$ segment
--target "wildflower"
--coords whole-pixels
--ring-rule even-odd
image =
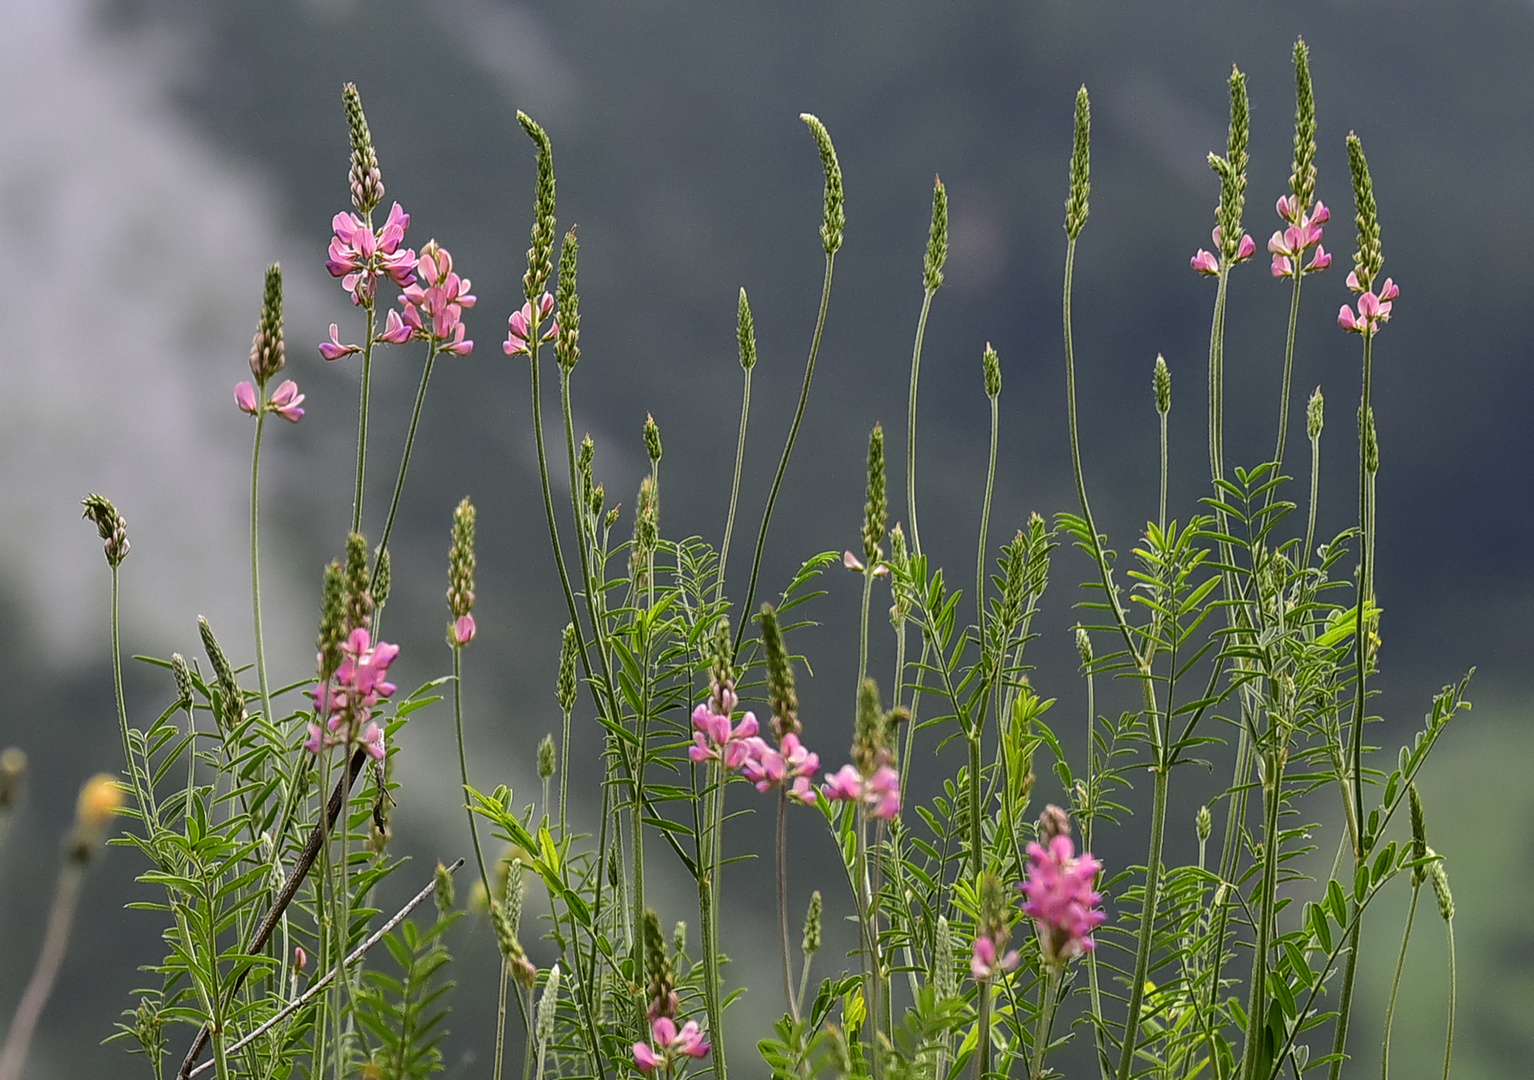
[[[370,721],[363,730],[361,741],[363,749],[375,760],[383,760],[386,755],[386,749],[384,743],[384,731],[377,723]]]
[[[291,380],[284,380],[273,393],[267,404],[267,408],[293,423],[297,423],[304,414],[301,404],[306,395],[299,393],[295,382]]]
[[[1214,275],[1218,273],[1218,264],[1215,256],[1207,250],[1199,249],[1195,255],[1190,260],[1190,264],[1196,271],[1209,275]]]
[[[115,778],[104,772],[91,777],[81,788],[77,802],[77,819],[82,826],[94,830],[101,827],[121,810],[124,802],[124,788]]]
[[[537,313],[535,317],[531,302],[525,303],[519,311],[512,313],[508,320],[508,337],[503,344],[505,355],[530,354],[529,343],[538,333],[544,319],[550,317],[554,307],[554,300],[551,294],[544,292],[539,301]],[[540,340],[545,342],[554,340],[559,334],[558,321],[551,321],[549,328],[541,334]]]
[[[234,395],[238,408],[253,416],[258,415],[261,410],[259,405],[255,388],[250,381],[242,381],[235,386]]]
[[[338,339],[338,324],[332,323],[329,328],[330,341],[321,343],[318,347],[324,359],[328,361],[336,360],[348,355],[361,352],[361,347],[354,344],[341,344]],[[389,314],[394,320],[398,320],[397,314],[391,310]]]
[[[477,299],[469,290],[470,282],[453,271],[450,253],[432,240],[427,243],[415,263],[415,282],[409,284],[399,299],[404,308],[402,323],[411,337],[434,342],[444,351],[466,356],[472,349],[473,341],[465,339],[465,327],[461,320],[462,310],[473,307]],[[398,337],[399,327],[386,325],[386,335],[392,332]]]
[[[1092,887],[1101,864],[1087,852],[1076,858],[1071,837],[1062,831],[1050,837],[1047,846],[1034,842],[1028,845],[1028,879],[1019,886],[1027,899],[1021,910],[1036,923],[1045,962],[1053,966],[1063,965],[1076,956],[1096,947],[1090,932],[1107,917],[1100,909],[1101,897]]]
[[[845,568],[860,572],[865,570],[864,563],[852,551],[848,550],[843,553],[842,561]],[[889,568],[887,564],[881,562],[876,565],[873,571],[874,576],[882,576],[888,574]]]
[[[1391,278],[1387,278],[1377,294],[1361,287],[1355,272],[1350,272],[1347,279],[1347,286],[1360,294],[1357,303],[1357,313],[1347,304],[1341,306],[1338,317],[1338,324],[1347,331],[1366,335],[1376,332],[1380,325],[1388,321],[1393,307],[1393,301],[1400,291]]]
[[[1219,271],[1219,262],[1216,255],[1200,248],[1190,260],[1192,268],[1205,275],[1216,275]],[[1255,242],[1249,234],[1243,234],[1231,264],[1242,262],[1252,257],[1256,250]],[[1221,250],[1223,246],[1220,226],[1215,226],[1211,235],[1216,250]]]
[[[334,232],[325,266],[332,276],[342,278],[342,287],[352,295],[353,303],[360,306],[371,306],[379,277],[387,276],[400,288],[412,284],[415,279],[416,253],[411,249],[400,249],[410,216],[395,202],[383,227],[375,234],[361,217],[349,212],[337,213],[332,222]]]
[[[1280,216],[1290,223],[1286,229],[1275,232],[1268,242],[1268,249],[1273,255],[1271,270],[1274,277],[1294,276],[1300,266],[1303,253],[1313,247],[1315,251],[1310,263],[1297,272],[1321,271],[1330,265],[1332,258],[1320,243],[1323,233],[1322,225],[1329,220],[1330,213],[1325,204],[1318,201],[1313,210],[1308,211],[1292,196],[1283,196],[1278,200],[1277,209]]]
[[[999,942],[991,936],[983,934],[975,940],[972,950],[971,972],[977,982],[982,982],[1015,969],[1020,959],[1018,951],[1013,949],[1000,956],[1000,948],[1006,941]]]
[[[302,971],[306,968],[308,961],[308,955],[302,946],[295,946],[294,953],[294,968],[298,971]]]
[[[743,774],[764,793],[774,786],[784,785],[788,799],[808,805],[815,801],[816,795],[811,780],[820,767],[818,755],[807,750],[793,732],[786,732],[777,751],[771,748],[760,737],[749,740],[749,753],[741,765]]]
[[[321,682],[311,693],[317,713],[327,720],[326,731],[311,722],[305,747],[316,755],[330,746],[356,739],[358,726],[380,700],[391,696],[397,688],[385,678],[388,668],[399,652],[399,646],[380,641],[374,645],[366,628],[356,627],[341,645],[342,658],[332,677]],[[361,732],[361,741],[370,755],[380,760],[384,757],[383,731],[370,720]],[[324,658],[322,654],[318,661],[323,666]]]
[[[402,344],[409,340],[412,332],[411,328],[404,322],[397,311],[391,309],[386,313],[385,327],[384,331],[378,335],[377,340],[393,344]]]
[[[641,1072],[649,1072],[662,1067],[669,1072],[675,1059],[680,1056],[702,1058],[709,1053],[711,1046],[703,1037],[697,1022],[688,1020],[679,1031],[671,1017],[662,1015],[655,1018],[651,1026],[651,1043],[636,1042],[633,1046],[634,1062]]]
[[[900,805],[899,776],[890,765],[879,765],[870,776],[864,776],[855,766],[848,764],[829,777],[822,790],[828,799],[858,802],[876,817],[888,820],[898,816]]]
[[[465,645],[471,641],[475,635],[476,625],[472,615],[466,614],[454,620],[452,631],[453,642],[460,646]]]
[[[713,701],[698,704],[692,714],[692,723],[695,730],[694,745],[689,748],[689,758],[696,763],[719,759],[727,770],[734,770],[742,767],[752,755],[752,742],[758,732],[758,723],[753,713],[747,712],[741,721],[732,728],[729,714],[712,712]],[[733,704],[734,691],[726,691],[728,704]]]

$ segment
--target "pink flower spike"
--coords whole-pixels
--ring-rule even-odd
[[[1330,266],[1332,259],[1331,254],[1325,251],[1324,247],[1318,244],[1310,263],[1306,266],[1307,271],[1318,271],[1323,270]]]
[[[306,395],[300,394],[294,380],[284,380],[272,394],[267,407],[292,423],[296,423],[303,417],[305,410],[300,407]]]
[[[338,325],[333,323],[330,326],[330,341],[319,344],[319,350],[326,361],[332,361],[361,351],[360,347],[353,345],[342,345],[338,339]]]
[[[1252,257],[1256,249],[1255,243],[1250,234],[1244,234],[1238,246],[1238,251],[1236,257],[1237,262],[1243,261]]]
[[[392,344],[402,344],[409,340],[411,328],[405,324],[397,310],[391,309],[386,313],[385,330],[378,336],[378,340]]]
[[[466,614],[456,619],[452,628],[452,636],[455,643],[460,646],[466,645],[472,640],[476,632],[476,625],[472,615]]]
[[[234,395],[238,408],[253,416],[258,415],[259,411],[256,392],[252,383],[248,381],[242,381],[234,388]]]
[[[1212,276],[1218,274],[1218,263],[1215,256],[1208,251],[1201,249],[1190,260],[1190,264],[1193,269],[1201,273]]]
[[[1096,947],[1090,933],[1107,918],[1100,908],[1101,896],[1093,888],[1101,864],[1087,852],[1076,858],[1071,838],[1063,832],[1051,838],[1047,847],[1036,842],[1028,844],[1028,877],[1020,887],[1027,898],[1021,910],[1034,921],[1038,931],[1044,962],[1052,967],[1062,967],[1075,957]]]

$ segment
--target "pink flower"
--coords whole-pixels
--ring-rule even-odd
[[[333,276],[342,278],[342,286],[352,295],[353,303],[359,305],[371,304],[379,277],[387,276],[401,288],[414,282],[416,256],[412,249],[399,249],[410,218],[395,202],[384,225],[376,235],[370,231],[363,219],[349,212],[338,213],[331,223],[335,234],[330,244],[326,268]]]
[[[310,722],[307,726],[309,737],[304,744],[304,748],[317,755],[333,744],[320,724]]]
[[[457,618],[452,625],[450,632],[452,642],[459,646],[465,645],[472,640],[476,632],[476,625],[472,615],[466,614]]]
[[[852,551],[848,550],[844,552],[842,561],[845,568],[860,572],[865,570],[864,564]],[[888,566],[881,563],[874,568],[873,572],[874,576],[882,576],[888,574],[889,570]]]
[[[330,340],[319,345],[319,350],[326,361],[333,361],[361,351],[359,346],[352,344],[342,345],[338,339],[338,325],[333,323],[329,326]]]
[[[267,408],[293,423],[297,423],[306,412],[300,406],[306,395],[299,393],[295,382],[291,380],[284,380],[273,393],[267,404]]]
[[[1332,259],[1331,254],[1325,251],[1324,246],[1318,245],[1310,263],[1306,269],[1312,271],[1324,270],[1331,265]]]
[[[257,402],[257,396],[255,388],[250,381],[242,381],[235,386],[234,395],[238,408],[254,416],[259,414],[260,409]]]
[[[411,328],[404,323],[397,311],[390,309],[386,316],[386,323],[384,331],[378,335],[378,340],[392,344],[402,344],[409,340],[411,333]]]
[[[304,745],[316,754],[333,745],[353,742],[360,738],[368,752],[377,759],[383,752],[382,731],[371,723],[371,710],[395,692],[396,686],[386,680],[387,669],[399,653],[399,646],[383,642],[372,643],[368,630],[358,627],[342,645],[343,659],[331,679],[310,691],[318,715],[327,721],[328,734],[316,724],[309,724],[310,738]]]
[[[739,769],[751,756],[751,740],[757,735],[758,723],[753,713],[747,712],[741,721],[732,728],[729,715],[712,712],[712,702],[698,704],[692,714],[692,723],[695,730],[693,746],[689,747],[689,758],[696,763],[719,759],[727,770]],[[733,692],[729,692],[729,697],[734,698]]]
[[[1092,889],[1101,864],[1087,852],[1075,858],[1073,842],[1067,834],[1060,833],[1050,839],[1047,848],[1036,842],[1028,844],[1029,867],[1027,879],[1020,887],[1027,899],[1021,910],[1035,921],[1045,962],[1053,966],[1065,964],[1074,957],[1096,947],[1090,933],[1107,918],[1100,908],[1101,896]]]
[[[472,349],[473,341],[465,339],[465,327],[461,320],[463,310],[473,307],[478,299],[469,291],[470,281],[453,272],[451,254],[433,240],[426,245],[415,265],[416,283],[410,285],[399,298],[404,307],[403,320],[390,313],[392,320],[385,330],[386,340],[393,340],[402,333],[414,338],[431,341],[444,351],[466,356]]]
[[[1243,234],[1238,246],[1238,251],[1235,258],[1236,262],[1244,261],[1252,257],[1255,252],[1256,248],[1255,242],[1249,234]]]
[[[807,750],[793,732],[786,732],[783,736],[779,748],[775,750],[759,737],[749,741],[749,755],[742,763],[742,772],[763,794],[774,786],[785,785],[788,799],[804,804],[814,803],[816,796],[811,780],[819,768],[818,755]]]
[[[1215,256],[1207,250],[1199,249],[1195,256],[1190,259],[1190,264],[1192,268],[1201,273],[1208,275],[1216,275],[1218,271],[1218,263]]]
[[[375,722],[370,721],[364,728],[361,739],[362,746],[370,756],[376,760],[383,760],[386,755],[386,749],[384,743],[384,730]]]
[[[998,959],[999,948],[998,941],[987,935],[982,935],[975,940],[972,951],[971,968],[972,975],[977,982],[982,982],[1015,969],[1020,959],[1018,950],[1010,950]]]
[[[296,970],[301,971],[307,966],[308,958],[306,951],[300,946],[295,946],[294,953],[294,966]]]
[[[1387,277],[1378,294],[1359,289],[1356,272],[1350,272],[1347,280],[1349,287],[1361,291],[1357,303],[1357,314],[1346,304],[1339,309],[1338,322],[1341,327],[1350,332],[1372,335],[1383,324],[1389,320],[1393,306],[1393,301],[1399,294],[1399,288]]]
[[[709,1053],[711,1046],[703,1037],[696,1021],[687,1021],[679,1031],[671,1017],[659,1016],[653,1020],[651,1027],[651,1044],[636,1042],[632,1047],[636,1066],[644,1073],[663,1067],[669,1071],[675,1058],[682,1056],[701,1058]]]
[[[858,802],[875,817],[888,820],[897,817],[900,807],[899,776],[889,765],[880,765],[870,777],[864,777],[855,766],[848,764],[829,777],[823,788],[824,793],[828,799]]]
[[[1280,197],[1278,205],[1279,215],[1290,223],[1286,229],[1274,233],[1268,243],[1268,250],[1274,254],[1271,270],[1274,277],[1293,277],[1305,251],[1315,246],[1316,252],[1310,263],[1303,267],[1303,272],[1323,270],[1331,264],[1331,257],[1320,245],[1323,233],[1322,224],[1330,219],[1329,211],[1323,203],[1317,202],[1313,211],[1308,213],[1291,197]]]
[[[508,337],[503,344],[505,355],[529,354],[532,337],[537,335],[543,320],[553,312],[554,298],[546,291],[539,300],[538,313],[535,318],[531,302],[525,303],[520,310],[512,313],[508,320]],[[542,334],[540,340],[546,342],[551,341],[560,333],[556,320]]]

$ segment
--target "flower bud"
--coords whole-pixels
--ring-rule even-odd
[[[285,365],[285,353],[283,337],[283,300],[281,265],[273,264],[266,270],[261,316],[253,339],[249,361],[249,366],[257,382],[263,384],[282,370]]]
[[[932,216],[924,262],[924,288],[929,292],[935,292],[943,283],[943,267],[946,261],[948,245],[948,210],[946,190],[940,178],[935,176],[933,199]]]
[[[687,934],[687,925],[685,921],[679,920],[675,925],[673,929],[672,942],[673,951],[679,954],[684,953],[686,948]]]
[[[985,391],[988,397],[993,400],[998,397],[1002,387],[999,356],[989,342],[987,342],[982,359],[983,372]]]
[[[556,697],[562,711],[567,717],[571,712],[577,695],[576,663],[579,646],[575,625],[567,623],[562,636],[562,643],[556,687]]]
[[[882,557],[881,544],[887,525],[887,498],[882,425],[876,423],[870,436],[868,459],[868,480],[863,533],[863,547],[865,562],[870,573],[877,569],[878,563]]]
[[[1047,803],[1040,817],[1037,826],[1038,842],[1046,847],[1057,836],[1069,836],[1071,832],[1071,824],[1069,814],[1059,806]]]
[[[843,180],[835,150],[828,132],[823,123],[812,114],[804,113],[800,118],[809,127],[816,142],[822,161],[825,178],[823,224],[821,230],[824,249],[828,256],[834,255],[841,245],[845,222]]]
[[[1171,402],[1171,378],[1169,369],[1162,355],[1158,353],[1153,372],[1153,388],[1157,412],[1164,417],[1169,413]]]
[[[104,552],[109,565],[115,569],[125,558],[131,547],[126,537],[126,521],[109,500],[95,493],[86,496],[81,502],[85,509],[83,516],[91,521],[97,527],[99,536],[104,542]]]
[[[1087,89],[1083,84],[1076,96],[1073,150],[1070,165],[1069,194],[1066,202],[1065,229],[1070,240],[1076,240],[1089,215],[1090,171],[1090,107]]]
[[[643,430],[643,437],[647,454],[652,465],[657,464],[662,457],[662,445],[658,426],[651,415],[647,414],[647,418]]]
[[[554,773],[556,769],[556,751],[552,734],[546,734],[539,744],[537,751],[537,770],[540,780],[547,781]]]
[[[301,972],[307,967],[308,961],[308,955],[302,946],[295,946],[294,951],[293,966],[296,971]]]
[[[1309,439],[1313,441],[1319,437],[1322,431],[1324,423],[1324,399],[1319,385],[1310,398],[1307,405],[1307,434]]]
[[[821,893],[817,890],[812,893],[805,919],[802,938],[802,952],[806,959],[818,952],[822,943],[822,913],[823,905]]]
[[[445,918],[452,909],[455,901],[454,882],[452,872],[443,864],[439,860],[435,872],[435,888],[434,899],[440,918]]]
[[[353,205],[363,214],[370,212],[383,198],[385,191],[368,126],[356,86],[350,82],[343,86],[343,102],[348,123],[351,148],[349,180]]]
[[[1428,871],[1441,917],[1446,922],[1452,921],[1454,914],[1454,903],[1443,860],[1429,847],[1428,854],[1435,859],[1429,865]]]
[[[202,616],[198,616],[198,626],[200,635],[218,684],[222,698],[218,712],[218,720],[226,731],[232,729],[245,720],[246,715],[243,690],[240,686],[230,663],[215,636],[208,620]]]
[[[190,710],[194,700],[194,683],[191,671],[183,656],[178,653],[173,653],[171,658],[172,668],[178,695],[177,702],[178,706]]]
[[[1083,668],[1089,671],[1093,660],[1093,652],[1089,634],[1087,630],[1078,624],[1075,628],[1075,636],[1076,644]]]
[[[1199,807],[1196,817],[1196,831],[1200,845],[1206,843],[1212,831],[1212,816],[1207,805]]]
[[[387,601],[392,583],[392,561],[388,549],[375,549],[373,558],[374,564],[371,593],[377,606],[381,606]]]

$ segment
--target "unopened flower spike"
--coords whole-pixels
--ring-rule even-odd
[[[195,686],[191,670],[184,657],[179,653],[172,653],[171,664],[177,690],[177,704],[184,708],[190,708],[193,704]]]
[[[985,390],[987,397],[994,400],[1000,395],[1002,383],[999,356],[988,341],[982,354],[982,365]]]
[[[654,908],[645,908],[643,920],[643,936],[647,982],[648,1019],[653,1022],[658,1016],[674,1017],[680,1009],[680,1000],[675,988],[675,982],[658,916]]]
[[[788,733],[799,734],[802,730],[797,715],[797,703],[792,665],[785,648],[775,609],[769,604],[763,603],[760,617],[761,637],[766,658],[769,703],[773,713],[771,725],[779,742]]]
[[[868,566],[877,567],[882,557],[881,545],[887,526],[887,500],[883,434],[881,425],[876,423],[871,433],[869,442],[867,498],[863,531],[863,555]]]
[[[834,255],[841,245],[845,222],[843,180],[835,149],[826,126],[815,116],[806,112],[799,117],[809,127],[816,142],[822,161],[825,177],[823,222],[821,234],[826,255]]]
[[[577,282],[578,243],[573,225],[563,239],[560,252],[556,302],[559,315],[559,328],[555,342],[556,360],[561,369],[567,373],[575,366],[580,357],[579,340],[580,318]]]
[[[552,734],[548,733],[540,742],[537,749],[537,773],[541,781],[547,782],[557,769],[557,754]]]
[[[1371,175],[1361,142],[1356,134],[1350,133],[1346,139],[1355,206],[1356,244],[1353,275],[1349,279],[1349,286],[1356,292],[1368,292],[1383,265],[1383,258],[1377,207],[1374,194]]]
[[[355,83],[346,83],[343,88],[343,101],[348,123],[351,148],[349,179],[353,205],[363,214],[369,213],[383,198],[385,190],[367,122]]]
[[[455,508],[450,551],[449,586],[446,596],[453,619],[449,627],[449,644],[456,648],[466,645],[474,636],[476,628],[472,613],[475,599],[474,574],[476,563],[474,551],[476,510],[466,496]]]
[[[336,671],[341,662],[341,643],[345,638],[346,580],[342,564],[334,559],[325,569],[323,581],[321,619],[316,643],[318,651],[317,664],[319,681],[324,682]]]
[[[649,560],[658,547],[658,491],[653,475],[647,475],[642,479],[637,499],[630,559],[631,580],[637,585],[646,580],[649,573]]]
[[[377,606],[383,606],[387,601],[392,583],[392,560],[388,550],[375,548],[373,552],[373,570],[371,592]]]
[[[222,696],[222,707],[217,718],[224,730],[232,730],[246,719],[244,692],[225,653],[218,641],[208,620],[199,614],[198,621],[199,633]]]
[[[1076,95],[1073,148],[1069,173],[1069,187],[1064,226],[1070,240],[1075,241],[1089,216],[1090,171],[1090,105],[1087,88],[1083,84]]]
[[[537,147],[537,175],[533,224],[531,228],[531,244],[528,250],[528,269],[524,279],[524,294],[529,304],[541,295],[553,270],[552,257],[556,226],[555,213],[555,179],[552,158],[552,144],[544,129],[525,113],[519,110],[517,114],[518,121]]]
[[[1319,385],[1313,393],[1307,404],[1307,435],[1309,439],[1314,440],[1318,438],[1322,432],[1324,421],[1324,399]]]
[[[1290,186],[1295,205],[1299,208],[1308,208],[1314,196],[1317,175],[1314,160],[1317,148],[1315,105],[1309,67],[1308,47],[1302,37],[1295,41],[1293,50],[1296,84],[1296,114],[1293,167],[1290,179]]]
[[[940,177],[935,177],[934,184],[932,216],[924,262],[924,288],[929,292],[935,292],[944,282],[943,268],[946,261],[948,249],[948,206],[946,190]]]
[[[662,456],[662,446],[659,428],[652,415],[647,414],[647,418],[643,428],[643,439],[648,457],[652,465],[657,464]]]
[[[977,982],[983,982],[1009,972],[1017,967],[1020,957],[1016,949],[1003,952],[1010,938],[1010,920],[1003,897],[1001,884],[995,873],[985,873],[979,883],[979,908],[976,938],[972,946],[971,973]]]
[[[1426,851],[1432,860],[1429,864],[1428,873],[1442,919],[1447,923],[1453,919],[1455,908],[1443,859],[1429,847]]]
[[[753,318],[746,291],[742,286],[739,293],[737,320],[737,331],[739,350],[739,360],[743,370],[749,372],[755,365],[757,358],[757,350]]]
[[[279,264],[273,264],[266,270],[261,315],[252,343],[249,366],[257,382],[263,385],[285,367],[285,350],[283,336],[283,301],[282,274]]]
[[[1428,857],[1429,848],[1426,842],[1425,817],[1419,793],[1414,783],[1408,783],[1409,809],[1413,861],[1419,863],[1412,869],[1412,881],[1414,886],[1420,886],[1427,877],[1428,871],[1425,861]]]
[[[1168,366],[1162,355],[1158,353],[1153,372],[1153,386],[1156,409],[1163,417],[1169,413],[1171,402],[1171,378]]]
[[[562,635],[561,651],[556,686],[556,698],[563,713],[567,715],[572,711],[577,695],[577,685],[576,664],[579,646],[574,624],[567,623]]]
[[[109,565],[115,568],[121,564],[131,547],[126,535],[126,520],[105,497],[93,493],[88,495],[81,501],[84,508],[83,517],[92,521],[104,543],[104,552]]]
[[[875,818],[892,820],[900,813],[900,783],[889,746],[891,726],[903,715],[902,709],[887,714],[882,710],[877,687],[872,679],[865,679],[860,686],[854,740],[852,751],[853,762],[828,777],[823,791],[828,800],[853,802]]]
[[[440,916],[444,917],[452,910],[455,900],[455,894],[453,877],[447,866],[439,861],[436,868],[434,878],[435,885],[434,900]]]
[[[822,909],[823,903],[821,893],[817,890],[812,893],[807,911],[803,930],[801,946],[803,955],[807,958],[818,952],[822,943]]]
[[[349,633],[358,628],[369,629],[375,604],[371,593],[366,541],[360,534],[352,533],[347,537],[345,569],[345,632]]]
[[[1361,441],[1363,449],[1363,463],[1366,472],[1372,475],[1378,472],[1379,464],[1379,448],[1373,411],[1371,406],[1362,416],[1360,426]]]

